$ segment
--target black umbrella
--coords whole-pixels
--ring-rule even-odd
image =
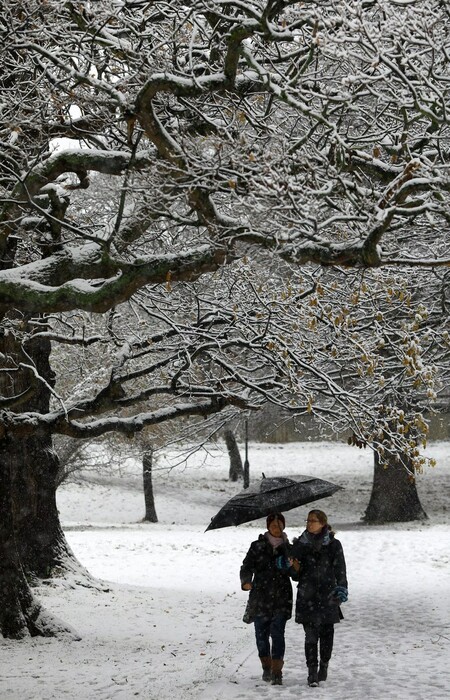
[[[212,519],[206,531],[239,524],[267,516],[271,513],[286,511],[305,504],[330,496],[343,487],[337,485],[325,480],[308,476],[298,476],[296,480],[285,477],[276,477],[266,478],[264,477],[256,484],[238,493],[228,501]]]

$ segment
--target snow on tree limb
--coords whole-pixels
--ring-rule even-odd
[[[419,407],[435,395],[446,341],[437,332],[439,311],[448,310],[446,269],[450,260],[448,237],[450,186],[448,18],[442,2],[284,2],[246,1],[122,3],[65,3],[28,1],[21,14],[13,0],[8,0],[2,32],[5,74],[0,112],[2,163],[0,191],[0,305],[4,322],[5,386],[8,375],[29,364],[27,345],[53,338],[56,363],[67,380],[64,418],[88,424],[90,415],[122,412],[115,423],[142,401],[152,405],[147,415],[158,416],[167,401],[195,403],[224,399],[226,406],[259,406],[268,400],[294,414],[312,413],[342,428],[345,423],[376,442],[375,420],[394,435],[383,404],[391,417],[416,387]],[[88,360],[77,381],[67,370],[61,346],[82,348]],[[410,288],[413,267],[422,289],[430,267],[435,295],[427,295],[427,317]],[[4,390],[5,408],[12,408],[21,391]],[[433,341],[428,341],[424,327],[433,317]],[[409,426],[422,425],[411,407]],[[368,278],[375,293],[361,292]],[[287,347],[284,332],[299,353]],[[42,326],[32,325],[41,313]]]
[[[134,292],[147,284],[163,284],[168,281],[193,280],[206,272],[214,271],[223,263],[224,251],[205,245],[199,248],[173,255],[150,256],[130,262],[112,258],[97,244],[88,244],[78,248],[67,247],[47,258],[16,268],[0,271],[0,308],[5,310],[13,304],[16,309],[32,313],[51,313],[79,308],[101,313],[130,298]]]

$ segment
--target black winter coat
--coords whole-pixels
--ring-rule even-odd
[[[296,623],[316,624],[338,623],[343,617],[338,603],[332,596],[333,589],[337,586],[347,587],[346,567],[343,549],[340,541],[334,538],[334,534],[330,532],[323,542],[318,546],[313,544],[314,540],[306,531],[298,538],[293,541],[290,556],[298,560],[300,564],[300,571],[291,577],[298,581],[295,619]]]
[[[277,614],[283,614],[288,620],[292,614],[293,595],[290,575],[291,569],[279,569],[276,565],[276,560],[279,555],[287,556],[289,544],[282,545],[274,550],[267,538],[261,534],[257,540],[252,542],[247,554],[244,559],[240,570],[241,586],[247,583],[252,583],[252,588],[249,593],[249,597],[243,621],[247,623],[253,622],[256,616],[264,616],[270,618]]]

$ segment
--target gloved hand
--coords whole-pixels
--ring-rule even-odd
[[[280,555],[276,557],[275,562],[277,568],[281,570],[285,570],[289,569],[289,563],[285,556],[284,555]]]
[[[336,600],[336,602],[343,603],[347,601],[348,599],[348,589],[343,586],[336,586],[333,590],[330,596]]]

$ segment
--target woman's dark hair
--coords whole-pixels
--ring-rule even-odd
[[[276,519],[280,522],[282,523],[284,529],[285,527],[285,518],[283,514],[281,513],[272,513],[267,516],[266,522],[267,530],[269,527],[270,523],[274,521]]]

